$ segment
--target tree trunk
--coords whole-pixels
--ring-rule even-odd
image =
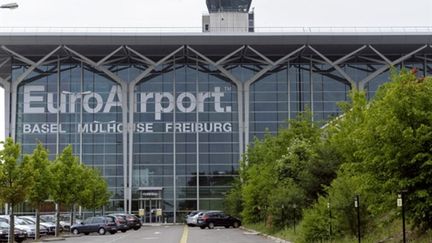
[[[37,205],[36,210],[36,226],[35,237],[35,241],[38,241],[40,237],[40,207],[41,206]]]
[[[14,232],[15,224],[14,215],[13,206],[15,206],[11,203],[9,203],[10,210],[9,211],[9,224],[10,222],[9,234],[8,243],[13,243],[14,241]]]
[[[56,226],[55,233],[55,237],[59,237],[60,235],[60,226],[61,228],[60,223],[60,203],[56,203],[56,211],[55,216]]]
[[[74,225],[74,212],[75,204],[72,204],[71,208],[70,217],[70,231],[72,228],[73,223]]]

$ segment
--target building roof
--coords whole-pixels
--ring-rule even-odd
[[[54,46],[63,45],[73,46],[87,53],[100,54],[112,51],[113,46],[128,45],[149,54],[162,55],[170,53],[174,49],[184,45],[190,45],[208,55],[225,55],[233,51],[242,45],[250,45],[257,49],[270,55],[280,53],[302,45],[309,45],[320,46],[324,53],[345,53],[360,45],[373,45],[379,47],[383,53],[392,53],[395,49],[399,52],[411,51],[420,45],[432,45],[432,33],[423,32],[397,33],[384,32],[362,33],[351,33],[347,32],[339,33],[290,33],[286,32],[264,33],[182,33],[80,33],[10,33],[0,32],[0,45],[10,46],[20,53],[37,55],[38,52],[45,53]]]

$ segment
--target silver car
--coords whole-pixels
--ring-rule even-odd
[[[205,211],[193,211],[189,213],[186,217],[186,224],[189,226],[193,227],[197,225],[197,223],[198,217],[202,215]]]
[[[45,222],[41,217],[40,220],[40,225],[41,225],[40,229],[45,228],[48,230],[47,234],[53,235],[55,234],[55,230],[56,226],[54,223],[50,222]],[[36,217],[34,216],[19,216],[18,218],[22,219],[26,221],[27,221],[32,224],[36,224]]]
[[[17,217],[15,217],[15,228],[16,228],[25,232],[29,238],[35,238],[36,232],[36,225],[34,224],[29,223],[29,222],[24,220]],[[9,215],[3,215],[1,216],[0,217],[0,221],[3,222],[10,223],[10,220]],[[48,234],[48,230],[44,227],[42,226],[40,229],[40,235],[46,235]]]

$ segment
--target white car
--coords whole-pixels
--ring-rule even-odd
[[[55,234],[55,230],[56,226],[54,223],[50,222],[45,222],[41,217],[40,220],[41,229],[45,227],[48,231],[48,234],[54,235]],[[36,224],[36,217],[34,216],[19,216],[18,218],[25,220],[32,224]]]
[[[29,222],[24,220],[17,217],[15,217],[15,228],[16,228],[25,232],[26,232],[28,237],[31,238],[35,238],[36,232],[36,225],[34,224],[29,223]],[[9,224],[10,222],[10,220],[9,215],[2,215],[1,217],[0,215],[0,220]],[[45,227],[42,226],[40,229],[40,235],[47,235],[48,231]]]
[[[198,217],[202,215],[205,211],[193,211],[189,213],[186,217],[186,223],[188,226],[192,226],[192,227],[197,225],[197,223]]]

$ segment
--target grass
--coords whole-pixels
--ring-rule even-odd
[[[249,229],[252,229],[259,232],[277,237],[286,240],[293,242],[296,242],[298,239],[298,230],[296,231],[297,233],[295,233],[293,228],[286,228],[281,230],[277,230],[271,229],[268,227],[266,227],[264,223],[259,223],[255,224],[248,224],[243,226]]]
[[[401,243],[403,238],[401,222],[397,220],[381,228],[377,228],[373,231],[362,237],[362,242],[367,243]],[[266,234],[270,235],[286,240],[293,242],[298,242],[300,239],[299,231],[302,230],[297,228],[295,233],[293,228],[286,228],[281,230],[277,230],[271,229],[265,226],[264,223],[259,223],[257,224],[247,224],[243,226],[245,227]],[[432,243],[432,230],[422,234],[417,233],[410,230],[409,226],[407,226],[407,242],[426,243]],[[358,241],[358,240],[355,236],[338,239],[334,239],[330,242],[335,243],[354,243]],[[330,241],[323,241],[323,243],[327,243]]]

